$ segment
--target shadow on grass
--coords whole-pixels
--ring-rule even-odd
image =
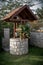
[[[29,53],[33,55],[42,56],[43,56],[43,48],[39,48],[34,46],[30,46],[29,49]]]
[[[38,60],[37,65],[43,65],[43,61],[39,61]]]
[[[43,65],[43,49],[36,47],[34,47],[30,46],[29,49],[29,53],[26,55],[19,56],[11,55],[10,53],[6,52],[4,52],[4,51],[0,53],[0,65]]]

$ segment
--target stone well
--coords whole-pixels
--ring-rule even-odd
[[[16,39],[12,38],[10,40],[10,54],[18,55],[27,54],[28,52],[28,39],[26,37],[26,39],[14,38]]]

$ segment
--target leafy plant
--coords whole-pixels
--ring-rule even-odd
[[[26,23],[25,25],[19,25],[19,26],[21,29],[21,35],[24,37],[29,37],[30,33],[30,25],[29,27]]]
[[[43,6],[40,10],[39,7],[36,11],[39,18],[39,19],[43,19]]]

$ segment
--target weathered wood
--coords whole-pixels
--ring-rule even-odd
[[[14,39],[15,37],[16,27],[16,23],[14,23],[14,31],[13,35],[14,33]]]
[[[14,20],[11,19],[9,20],[15,23],[16,22],[25,21],[25,22],[30,20],[24,19],[12,19]]]
[[[25,15],[26,13],[27,18],[29,18],[29,14],[28,16],[27,12],[24,11]]]
[[[18,8],[14,10],[5,16],[3,19],[4,20],[10,19],[15,17],[19,15],[20,13],[22,15],[23,19],[26,18],[24,19],[28,18],[28,20],[32,18],[33,20],[37,20],[37,18],[33,13],[29,7],[30,6],[25,5],[23,6]],[[24,10],[27,14],[26,16],[24,12]],[[28,14],[29,16],[29,17],[27,16]],[[29,14],[30,14],[31,15],[29,15]]]

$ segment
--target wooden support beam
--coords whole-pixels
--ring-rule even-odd
[[[18,32],[16,30],[18,25],[17,21],[15,24],[14,22],[14,39],[16,37],[15,33]]]
[[[15,37],[16,27],[16,23],[14,23],[14,39]]]
[[[27,22],[25,21],[30,21],[26,19],[12,19],[14,20],[10,19],[10,21],[14,22],[14,23],[23,21]]]
[[[27,14],[28,13],[24,11],[24,12],[28,19],[29,19],[30,16]]]

